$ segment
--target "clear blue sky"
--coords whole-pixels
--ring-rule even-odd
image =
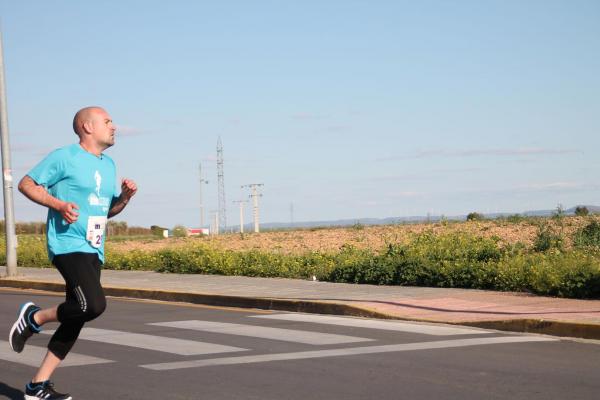
[[[77,140],[70,126],[74,112],[86,105],[101,105],[109,111],[119,128],[116,145],[106,152],[117,161],[118,175],[138,181],[139,195],[118,219],[133,225],[198,226],[198,162],[202,162],[208,184],[204,188],[206,211],[217,209],[216,144],[220,134],[224,147],[228,224],[238,224],[238,209],[231,201],[246,198],[249,191],[240,189],[241,184],[262,182],[261,222],[289,222],[292,202],[295,221],[436,214],[453,215],[471,212],[517,212],[583,204],[600,204],[600,1],[535,1],[359,1],[355,0],[255,1],[1,1],[0,10],[4,43],[13,170],[18,180],[49,151]],[[45,210],[31,203],[15,190],[16,217],[20,221],[45,220]]]

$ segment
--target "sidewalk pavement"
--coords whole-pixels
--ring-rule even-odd
[[[145,271],[123,271],[103,270],[102,281],[106,294],[110,296],[185,302],[210,305],[330,314],[455,324],[494,329],[593,339],[600,339],[600,300],[580,300],[545,297],[522,293],[485,291],[481,290],[416,287],[359,285],[273,278],[259,278],[231,276],[167,274]],[[64,292],[64,282],[55,268],[19,268],[17,278],[6,278],[6,267],[0,267],[0,287],[7,287]]]

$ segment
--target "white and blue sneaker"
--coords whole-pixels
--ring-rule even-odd
[[[26,385],[24,400],[72,400],[72,398],[69,394],[65,394],[59,393],[54,390],[54,383],[48,380],[47,381],[36,383],[30,383]]]
[[[12,349],[18,353],[22,352],[26,342],[34,333],[38,333],[41,331],[41,327],[36,324],[33,318],[33,314],[41,309],[32,302],[29,302],[22,305],[17,318],[11,329],[9,336],[9,342]]]

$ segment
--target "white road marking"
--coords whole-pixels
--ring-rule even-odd
[[[153,370],[169,370],[212,366],[244,364],[277,361],[295,360],[367,354],[436,349],[453,348],[482,345],[516,343],[558,341],[556,339],[539,336],[516,336],[510,337],[505,336],[490,338],[478,338],[438,341],[390,345],[374,346],[338,349],[272,354],[218,358],[140,365],[140,367]]]
[[[30,345],[26,345],[22,353],[17,353],[12,350],[8,342],[4,341],[0,341],[0,359],[34,367],[39,367],[47,351],[47,347],[42,347]],[[104,359],[71,352],[63,362],[61,362],[61,367],[80,366],[115,362],[112,360]]]
[[[445,325],[441,326],[430,324],[411,323],[402,321],[392,321],[333,316],[313,314],[305,314],[287,313],[281,314],[250,316],[252,318],[259,318],[300,322],[306,322],[333,325],[363,328],[393,331],[416,333],[440,336],[482,334],[488,334],[493,332],[480,329],[460,327],[454,327]]]
[[[247,349],[204,342],[180,339],[168,337],[112,330],[89,328],[84,328],[81,332],[79,339],[144,349],[180,355],[193,355],[212,354],[228,352],[246,351]],[[54,331],[49,330],[41,332],[47,334],[52,334]]]
[[[179,321],[155,323],[150,323],[149,325],[169,327],[225,334],[251,337],[315,345],[326,345],[372,341],[372,339],[342,335],[300,330],[285,329],[251,325],[195,320],[188,320],[186,321]]]

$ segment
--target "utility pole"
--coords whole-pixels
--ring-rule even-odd
[[[219,225],[220,220],[219,216],[219,212],[217,211],[215,214],[214,221],[215,219],[214,225],[215,223],[215,235],[218,235],[220,232],[220,223]]]
[[[232,201],[234,202],[232,203],[239,204],[240,210],[240,233],[244,233],[244,217],[243,212],[244,208],[244,204],[248,202],[247,200],[240,200],[236,201]]]
[[[258,197],[262,197],[262,194],[258,194],[258,187],[265,185],[261,183],[260,184],[254,183],[252,184],[242,185],[241,188],[247,187],[251,189],[251,193],[249,197],[251,197],[253,201],[253,206],[254,228],[254,232],[257,233],[259,232],[259,216]]]
[[[223,148],[220,136],[217,144],[217,163],[218,185],[218,196],[219,208],[218,206],[221,229],[225,230],[227,225],[226,218],[226,201],[225,196],[224,173],[224,169]]]
[[[4,205],[6,248],[6,256],[7,276],[12,277],[17,276],[17,239],[15,231],[15,224],[13,198],[12,188],[13,186],[13,181],[10,157],[10,150],[8,124],[7,106],[4,67],[2,36],[0,31],[0,124],[1,152],[3,176],[3,185]]]
[[[200,162],[199,165],[199,176],[200,188],[199,192],[200,198],[200,228],[204,228],[204,209],[202,193],[202,188],[203,184],[207,184],[210,182],[209,181],[202,178],[202,167]]]
[[[219,233],[219,212],[217,211],[211,211],[211,218],[210,235],[218,235]]]
[[[294,205],[292,201],[290,204],[290,218],[291,226],[293,226],[294,222]]]

